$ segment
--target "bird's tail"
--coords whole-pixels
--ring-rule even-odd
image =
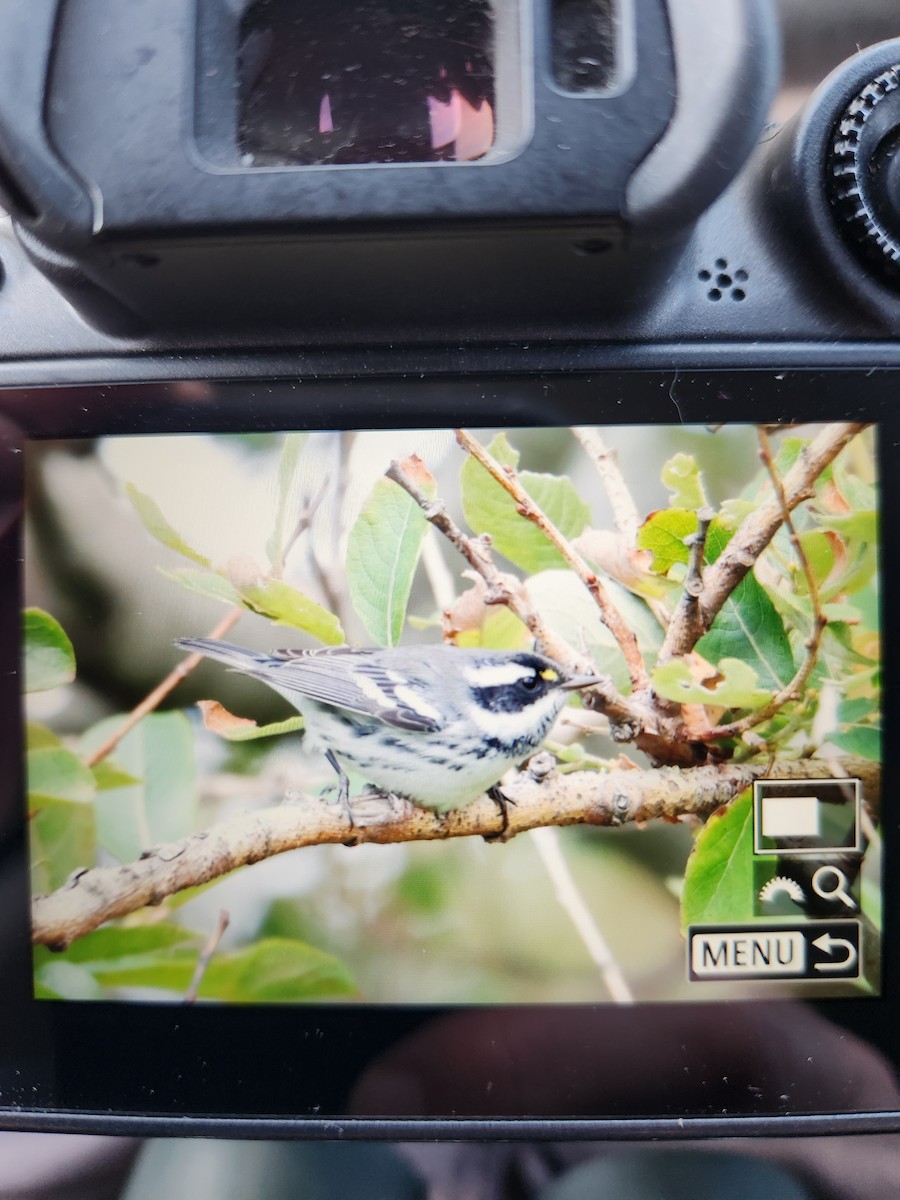
[[[256,674],[269,657],[263,653],[240,647],[229,643],[207,638],[180,638],[176,644],[182,649],[194,651],[221,662],[233,669],[248,674]]]

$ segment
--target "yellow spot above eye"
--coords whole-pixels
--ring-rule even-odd
[[[549,682],[556,682],[560,679],[558,674],[553,668],[547,668],[540,673],[541,678]]]

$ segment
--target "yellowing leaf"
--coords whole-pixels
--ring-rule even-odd
[[[707,503],[701,474],[694,457],[683,453],[677,453],[664,464],[661,474],[662,483],[670,489],[670,507],[678,509],[698,509],[704,507]]]
[[[756,671],[742,660],[724,657],[717,665],[717,672],[702,682],[695,680],[687,663],[680,659],[675,659],[655,668],[652,674],[653,686],[657,693],[667,699],[683,704],[695,704],[710,705],[722,708],[761,708],[771,697],[771,692],[757,688],[758,677]]]
[[[698,532],[697,512],[674,508],[653,513],[641,527],[638,533],[638,546],[653,555],[652,570],[658,574],[665,575],[675,563],[688,564],[690,551],[688,540]]]
[[[268,617],[277,624],[288,626],[308,633],[329,645],[340,645],[346,640],[338,617],[306,596],[295,587],[280,580],[270,579],[256,586],[247,586],[240,589],[239,595],[253,611]]]

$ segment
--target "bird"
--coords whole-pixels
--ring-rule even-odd
[[[558,663],[531,650],[499,651],[436,645],[360,649],[343,646],[306,650],[290,649],[264,653],[212,639],[186,637],[176,643],[182,649],[197,652],[265,683],[303,715],[306,737],[321,750],[338,775],[340,795],[351,819],[347,765],[380,790],[409,800],[440,815],[463,807],[487,792],[499,803],[506,821],[505,803],[495,787],[505,772],[531,756],[542,743],[570,693],[600,681],[595,675],[571,675]]]

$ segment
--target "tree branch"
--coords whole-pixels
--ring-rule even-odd
[[[772,498],[763,502],[746,517],[718,559],[706,568],[702,593],[699,599],[701,618],[701,633],[696,636],[684,626],[673,623],[668,632],[660,656],[660,662],[689,653],[701,635],[709,630],[725,602],[754,565],[784,521],[785,513],[789,514],[802,502],[813,497],[815,481],[852,439],[865,428],[864,423],[828,423],[801,452],[796,462],[783,480],[783,497],[773,493]]]
[[[611,999],[617,1004],[634,1004],[634,997],[621,968],[578,887],[561,848],[557,828],[550,826],[544,826],[531,831],[531,837],[541,860],[550,878],[557,901],[568,916],[592,960],[598,968]]]
[[[186,656],[128,715],[122,723],[97,750],[85,759],[86,766],[92,767],[109,755],[123,738],[146,716],[155,710],[158,706],[175,688],[184,679],[203,661],[203,655],[195,652]],[[221,639],[237,622],[246,610],[241,606],[235,606],[229,610],[207,636],[211,639]]]
[[[398,462],[392,462],[385,476],[400,485],[421,508],[425,516],[450,542],[484,581],[486,586],[484,604],[504,604],[523,621],[541,651],[576,674],[595,674],[595,666],[549,628],[532,603],[525,584],[512,574],[500,572],[492,560],[489,539],[484,536],[470,538],[457,526],[447,512],[443,501],[426,496],[406,474]],[[640,718],[635,708],[618,691],[610,679],[588,690],[597,697],[597,706],[616,725],[640,726]]]
[[[620,468],[616,451],[608,447],[595,427],[572,427],[573,434],[594,463],[611,506],[616,526],[630,548],[636,546],[640,520],[639,512]]]
[[[714,516],[714,509],[705,507],[697,511],[698,530],[691,540],[688,569],[679,603],[672,617],[665,641],[677,645],[690,644],[694,646],[703,634],[700,600],[704,589],[703,564],[709,527]],[[668,661],[664,647],[659,656],[659,663]]]
[[[650,681],[636,637],[609,596],[600,579],[571,544],[521,486],[514,471],[498,463],[466,429],[455,430],[458,444],[485,469],[515,501],[519,513],[538,527],[555,547],[587,589],[597,605],[602,620],[614,637],[627,663],[633,687],[637,691],[649,688]]]
[[[495,840],[500,830],[496,803],[487,796],[442,817],[394,796],[354,799],[354,828],[349,828],[343,806],[312,797],[236,816],[179,841],[158,845],[130,864],[77,871],[64,886],[48,896],[33,899],[33,941],[59,951],[107,921],[164,901],[170,895],[214,880],[235,869],[302,846],[327,843],[389,843],[480,836]],[[583,823],[604,826],[692,816],[705,817],[731,801],[759,777],[804,779],[830,777],[836,768],[826,760],[810,759],[678,769],[586,771],[565,774],[524,770],[502,789],[510,802],[505,839],[530,829]],[[849,776],[861,778],[867,803],[877,808],[881,766],[866,760],[846,758],[839,760]]]
[[[776,693],[766,705],[741,719],[703,731],[698,740],[708,741],[739,736],[771,718],[789,701],[801,698],[805,687],[814,669],[827,619],[822,609],[818,589],[812,569],[796,530],[787,502],[783,482],[777,472],[768,434],[763,427],[759,427],[760,456],[770,476],[774,490],[782,507],[783,520],[806,580],[812,608],[813,622],[810,636],[806,639],[804,659],[790,682]]]

